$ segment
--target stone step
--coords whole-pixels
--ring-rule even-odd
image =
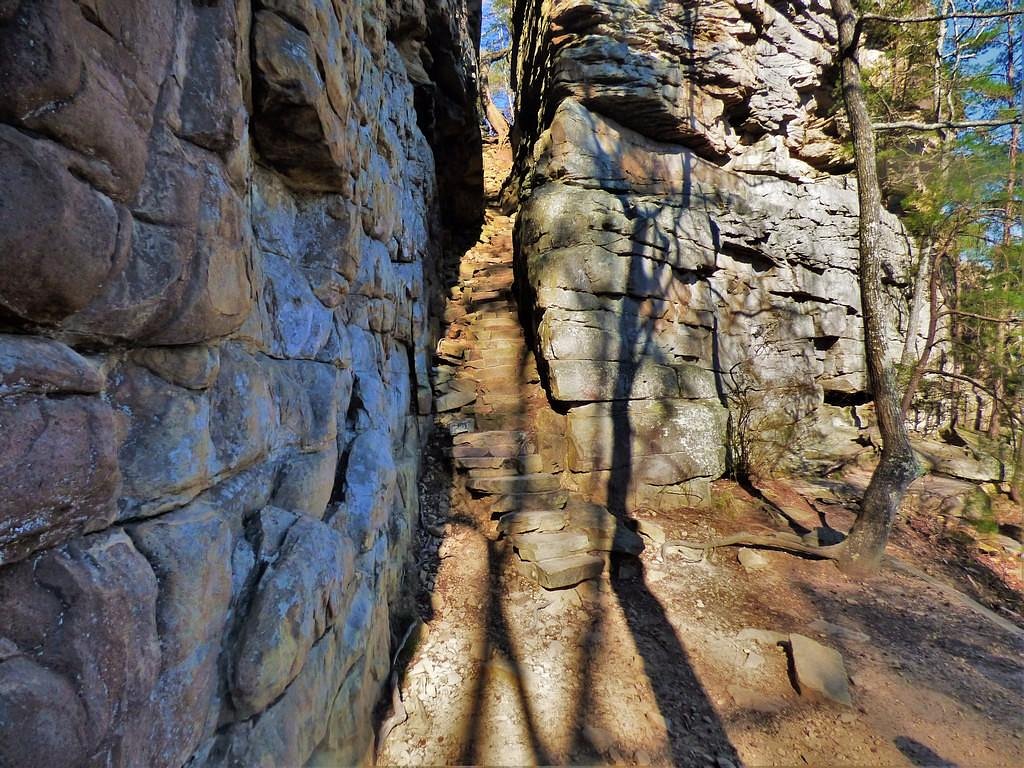
[[[442,374],[435,375],[434,389],[438,396],[454,392],[477,392],[478,383],[474,379],[465,377],[458,375],[454,378],[450,375],[446,377]]]
[[[468,469],[468,474],[471,479],[493,479],[515,477],[520,477],[525,474],[520,471],[518,466],[514,466],[503,468],[474,468]]]
[[[476,417],[477,427],[484,429],[496,429],[504,427],[512,426],[520,428],[528,428],[532,426],[532,420],[529,416],[519,413],[510,414],[503,412],[498,413],[485,413]]]
[[[514,350],[515,354],[505,358],[489,358],[480,357],[462,363],[467,373],[475,378],[483,372],[490,376],[491,369],[500,368],[510,368],[516,370],[535,370],[532,355],[528,350]],[[525,365],[524,360],[528,361]]]
[[[558,490],[560,486],[560,476],[547,473],[535,473],[522,475],[493,478],[471,478],[467,484],[470,489],[482,493],[496,495],[536,493],[549,492]]]
[[[497,477],[504,476],[537,474],[542,472],[544,464],[542,457],[535,453],[509,457],[472,457],[456,458],[455,463],[458,468],[468,471],[472,477]]]
[[[490,389],[496,386],[509,385],[532,384],[539,383],[539,374],[531,355],[526,366],[514,365],[499,365],[487,368],[471,369],[473,379],[480,384],[486,386]]]
[[[553,532],[563,530],[567,523],[567,516],[565,510],[537,510],[512,512],[501,516],[498,525],[499,532],[504,535],[527,533],[536,531],[547,532]]]
[[[459,369],[453,366],[447,365],[437,365],[432,368],[432,378],[435,385],[443,384],[453,379]]]
[[[489,361],[494,361],[505,358],[507,364],[513,364],[522,359],[527,351],[525,345],[509,345],[501,344],[479,345],[468,345],[467,354],[463,356],[468,361],[483,359]]]
[[[450,411],[465,407],[476,400],[477,396],[475,391],[460,391],[456,390],[435,399],[435,409],[439,412]]]
[[[469,287],[467,297],[468,302],[475,304],[489,302],[501,299],[507,300],[508,296],[507,290],[496,288],[481,288]]]
[[[517,391],[527,388],[526,384],[520,385],[511,381],[510,386],[513,391],[507,392],[484,389],[479,395],[480,404],[488,406],[495,410],[500,410],[511,411],[522,410],[526,400],[522,392]]]
[[[510,265],[500,264],[489,264],[475,270],[472,276],[463,282],[463,285],[468,285],[472,287],[507,288],[513,284],[514,278],[514,271]]]
[[[568,491],[561,489],[555,491],[536,493],[506,494],[497,496],[491,503],[491,514],[546,510],[557,510],[563,508],[568,500]]]
[[[519,346],[525,345],[525,339],[522,329],[516,328],[478,329],[474,328],[471,332],[473,338],[479,346],[484,346],[500,342],[504,345],[513,344]]]
[[[637,556],[644,550],[644,544],[642,538],[635,532],[619,524],[608,526],[578,527],[571,521],[565,530],[578,530],[586,536],[590,544],[589,549],[610,552],[622,553]]]
[[[586,534],[591,544],[591,549],[608,552],[612,551],[634,555],[638,555],[645,547],[640,535],[627,527],[603,506],[582,500],[574,499],[567,503],[565,510],[567,520],[566,529],[580,530]]]
[[[438,341],[436,352],[438,357],[458,363],[465,357],[465,352],[471,349],[470,344],[464,340],[458,340],[444,338]]]
[[[481,457],[462,457],[454,458],[455,467],[466,470],[487,469],[495,469],[518,470],[525,474],[541,471],[540,467],[544,464],[539,454],[530,454],[522,456],[504,457],[485,456]]]
[[[511,535],[510,540],[522,559],[532,562],[537,562],[566,557],[573,555],[586,553],[589,547],[589,540],[585,534],[579,531],[571,531],[567,530],[558,532],[534,532]]]
[[[507,329],[522,329],[518,313],[511,303],[507,312],[497,312],[473,313],[469,316],[469,320],[474,327],[490,330]]]
[[[521,430],[487,430],[463,433],[453,437],[453,445],[464,445],[485,446],[495,443],[512,443],[525,444],[529,439],[529,434]]]
[[[518,314],[511,302],[505,307],[496,306],[473,311],[466,314],[464,318],[466,324],[476,328],[491,328],[514,327],[521,328]]]
[[[466,444],[453,446],[450,450],[450,455],[455,459],[491,457],[496,458],[515,458],[535,452],[531,445],[502,443],[495,443],[490,445],[482,445]],[[481,420],[477,419],[478,425]]]
[[[448,302],[445,307],[443,315],[443,318],[446,323],[451,324],[459,321],[466,317],[466,309],[461,303],[455,302]]]
[[[464,303],[475,311],[480,311],[487,307],[498,309],[510,307],[510,300],[505,292],[492,292],[499,295],[476,296],[476,297],[471,296],[464,298]]]
[[[551,590],[573,586],[583,581],[599,577],[604,567],[604,559],[598,556],[583,554],[579,554],[538,562],[517,561],[521,572],[544,588]]]

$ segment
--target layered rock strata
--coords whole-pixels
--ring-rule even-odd
[[[514,188],[520,205],[516,236],[517,257],[547,389],[568,414],[571,450],[568,464],[578,486],[629,505],[678,503],[707,497],[707,481],[723,473],[727,443],[734,464],[780,461],[804,440],[817,441],[837,415],[827,404],[847,405],[869,400],[863,354],[857,263],[857,196],[834,93],[835,26],[824,2],[803,2],[781,6],[738,0],[704,3],[661,0],[554,0],[517,4],[518,154]],[[898,220],[886,215],[883,239],[893,256],[889,277],[894,345],[904,322],[909,251]]]
[[[644,548],[639,535],[626,527],[605,508],[576,497],[565,488],[567,459],[586,449],[567,440],[568,419],[554,410],[540,382],[535,355],[529,348],[517,314],[513,286],[512,221],[490,208],[480,241],[462,256],[459,281],[453,288],[444,313],[451,323],[438,345],[438,364],[433,370],[438,422],[453,436],[449,454],[467,489],[475,496],[489,498],[491,515],[498,518],[498,536],[505,537],[515,552],[520,571],[547,589],[560,589],[600,575],[611,551],[636,555]]]
[[[47,0],[4,4],[0,23],[0,499],[0,765],[133,766],[356,764],[371,745],[370,713],[389,669],[391,621],[415,511],[422,421],[432,406],[426,365],[433,345],[429,306],[437,287],[440,207],[459,210],[461,223],[478,217],[481,184],[474,76],[478,10],[458,0],[185,2]],[[458,155],[438,179],[432,147],[458,138]]]

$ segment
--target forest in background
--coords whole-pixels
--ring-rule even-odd
[[[878,148],[879,181],[885,207],[901,217],[913,241],[914,273],[900,277],[911,287],[909,329],[898,366],[901,409],[911,430],[924,434],[942,433],[954,440],[970,440],[1014,469],[1007,477],[1012,498],[1021,503],[1024,463],[1024,229],[1020,172],[1022,140],[1020,118],[1024,104],[1024,6],[1017,0],[934,0],[887,0],[860,4],[858,12],[881,17],[863,23],[859,56]],[[484,0],[481,48],[484,108],[490,129],[503,141],[513,118],[515,96],[510,77],[512,0]],[[834,110],[845,121],[837,71]]]

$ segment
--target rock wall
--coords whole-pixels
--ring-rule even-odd
[[[600,495],[618,472],[631,474],[630,504],[673,504],[707,498],[709,480],[722,474],[727,461],[763,473],[798,448],[814,448],[844,416],[834,407],[869,400],[863,355],[857,263],[857,197],[836,94],[835,27],[823,0],[770,4],[762,0],[680,1],[662,0],[520,0],[515,11],[519,141],[514,189],[518,194],[517,264],[532,316],[550,396],[568,411],[569,464],[579,486]],[[884,235],[894,255],[891,272],[893,344],[903,324],[909,250],[897,219],[887,216]]]
[[[430,303],[438,300],[440,215],[464,225],[480,215],[480,169],[475,66],[480,9],[462,0],[281,0],[200,2],[148,0],[24,0],[0,9],[0,441],[0,765],[131,766],[356,764],[371,745],[370,714],[389,669],[390,625],[417,503],[418,455],[432,401],[426,368],[433,342]],[[430,140],[444,156],[438,179]]]

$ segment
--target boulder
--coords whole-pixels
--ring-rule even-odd
[[[104,379],[97,366],[64,344],[52,340],[36,337],[5,334],[0,334],[0,397],[18,394],[78,393],[87,394],[99,393],[104,385]]]
[[[0,211],[0,308],[28,322],[55,323],[84,308],[104,289],[113,271],[124,263],[131,233],[131,219],[127,210],[74,176],[67,156],[45,142],[32,139],[8,126],[0,126],[0,185],[9,190],[17,189],[19,194],[8,197]],[[3,26],[0,35],[12,34],[16,25]]]
[[[392,504],[397,487],[397,468],[390,447],[390,439],[383,433],[375,429],[360,434],[353,442],[350,448],[344,483],[344,504],[328,518],[330,523],[354,543],[360,552],[368,551],[385,525],[392,508]]]
[[[115,370],[110,377],[109,397],[116,411],[123,415],[126,435],[119,452],[119,461],[124,480],[120,513],[121,519],[154,514],[174,506],[181,500],[188,501],[210,485],[214,460],[214,445],[212,440],[210,403],[207,394],[174,386],[140,366],[126,365]]]
[[[796,681],[802,696],[817,697],[849,707],[852,703],[848,682],[848,677],[841,653],[802,635],[791,633],[789,637],[789,647]]]
[[[126,202],[135,195],[144,173],[149,139],[160,90],[175,45],[176,10],[160,2],[114,2],[100,5],[85,14],[76,5],[49,0],[45,2],[20,4],[7,15],[0,29],[0,71],[4,72],[7,84],[0,101],[0,118],[72,149],[76,173],[116,200]],[[85,211],[81,212],[81,222],[89,220]]]

